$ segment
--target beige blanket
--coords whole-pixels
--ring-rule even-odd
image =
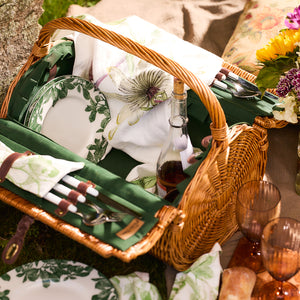
[[[221,56],[226,44],[230,37],[236,25],[238,18],[244,7],[246,0],[165,0],[128,0],[124,1],[120,0],[102,0],[93,7],[86,8],[76,5],[69,6],[68,16],[73,16],[83,14],[89,14],[104,22],[110,22],[132,15],[136,15],[183,39]]]

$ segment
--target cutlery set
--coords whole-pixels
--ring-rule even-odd
[[[212,86],[218,89],[231,93],[234,97],[249,100],[253,100],[257,96],[261,97],[263,95],[260,91],[257,86],[240,77],[234,73],[230,71],[225,68],[222,68],[215,77]],[[278,97],[269,92],[265,92],[265,96],[275,100]]]
[[[101,193],[96,189],[90,185],[86,184],[83,192],[81,193],[79,188],[82,183],[77,179],[69,175],[65,175],[62,179],[63,182],[77,189],[76,191],[58,182],[53,188],[53,190],[63,195],[68,199],[72,197],[73,201],[64,199],[49,191],[44,197],[44,199],[60,207],[64,203],[66,207],[66,210],[81,217],[84,224],[88,226],[94,226],[102,224],[108,222],[117,222],[122,221],[124,217],[130,215],[136,218],[140,219],[143,217],[139,213],[123,205]],[[99,200],[103,203],[119,211],[116,212],[109,210],[105,210],[97,205],[93,202],[88,200],[83,194],[85,193],[90,195]],[[83,203],[92,209],[92,211],[83,213],[82,211],[79,211],[76,205],[77,202]]]

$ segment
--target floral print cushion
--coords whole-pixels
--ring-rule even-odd
[[[284,23],[287,13],[292,12],[297,5],[299,5],[298,0],[256,0],[258,1],[247,0],[244,10],[240,17],[232,36],[229,41],[224,50],[222,57],[226,62],[236,65],[245,70],[256,75],[258,74],[259,69],[256,58],[256,50],[257,50],[263,47],[284,27]]]

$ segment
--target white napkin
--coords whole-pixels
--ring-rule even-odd
[[[142,274],[141,272],[135,272],[130,274],[122,276],[115,276],[109,279],[116,289],[120,300],[132,300],[130,299],[141,300],[149,299],[154,300],[161,300],[162,298],[157,288],[153,284],[149,283],[149,277],[147,273]]]
[[[137,160],[144,163],[156,163],[162,145],[169,129],[168,121],[170,114],[170,107],[167,102],[157,105],[160,101],[164,101],[170,97],[173,86],[173,81],[170,75],[134,56],[104,42],[79,33],[74,33],[68,36],[75,41],[75,59],[73,71],[73,75],[81,76],[87,78],[92,74],[95,85],[106,95],[111,115],[111,120],[103,133],[111,146],[122,150]],[[209,85],[222,65],[223,59],[199,47],[185,41],[136,16],[132,16],[106,25],[90,15],[79,17],[102,27],[116,32],[152,49],[177,62],[191,71]],[[158,101],[149,101],[140,108],[133,111],[127,99],[131,99],[135,97],[137,101],[141,100],[141,94],[149,82],[155,82],[160,89],[153,99]]]
[[[216,243],[210,252],[203,255],[196,260],[190,268],[183,272],[177,273],[175,280],[169,299],[170,300],[194,299],[201,300],[213,300],[217,299],[219,289],[220,277],[222,272],[222,268],[220,263],[219,254],[221,250],[220,244]]]
[[[177,273],[170,295],[169,300],[195,299],[200,300],[213,300],[217,299],[219,290],[220,278],[222,271],[219,256],[221,249],[220,245],[216,243],[210,252],[203,255],[196,260],[191,267],[186,270],[187,271]],[[136,272],[125,276],[115,276],[109,279],[117,290],[120,300],[141,299],[155,299],[159,300],[162,299],[156,287],[152,284],[151,284],[147,278],[141,278],[142,276]]]
[[[84,163],[80,162],[73,162],[60,159],[56,159],[47,155],[30,155],[28,156],[23,156],[14,161],[8,173],[6,178],[14,184],[22,189],[30,192],[42,198],[49,192],[58,181],[67,174],[76,170],[82,169],[84,167]],[[0,165],[10,154],[15,153],[0,140]]]

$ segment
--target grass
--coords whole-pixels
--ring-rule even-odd
[[[43,6],[44,12],[39,21],[39,23],[43,26],[48,22],[54,19],[59,18],[65,16],[67,12],[70,5],[73,4],[78,4],[78,5],[87,7],[92,6],[99,2],[101,0],[94,0],[90,1],[82,0],[63,0],[65,1],[57,0],[44,0]]]

